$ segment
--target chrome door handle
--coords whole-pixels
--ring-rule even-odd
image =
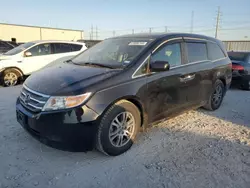
[[[187,75],[183,77],[180,77],[180,81],[183,82],[189,81],[194,79],[195,78],[195,74],[191,75]]]

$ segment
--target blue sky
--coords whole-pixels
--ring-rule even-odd
[[[222,39],[246,39],[250,40],[250,0],[150,0],[87,0],[44,0],[40,1],[28,0],[9,0],[1,2],[0,22],[4,22],[16,24],[34,25],[76,29],[82,29],[86,31],[86,37],[91,26],[98,27],[99,37],[105,37],[113,34],[112,30],[118,30],[115,34],[131,33],[134,27],[135,32],[144,32],[149,30],[148,27],[153,27],[152,31],[164,31],[164,26],[167,26],[169,31],[189,32],[191,23],[191,12],[194,11],[194,32],[210,35],[214,35],[216,11],[219,5],[222,13],[221,22],[221,26],[219,36]]]

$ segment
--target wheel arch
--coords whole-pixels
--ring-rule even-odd
[[[101,116],[107,112],[110,107],[119,101],[124,100],[126,100],[134,104],[138,109],[140,113],[141,123],[141,127],[143,127],[144,128],[146,124],[147,121],[145,113],[145,108],[141,101],[140,100],[137,96],[130,95],[126,95],[116,99],[116,100],[113,101],[108,105],[106,107],[103,111]]]
[[[6,72],[5,71],[10,69],[14,69],[19,73],[21,77],[24,76],[24,75],[21,69],[17,67],[13,66],[11,67],[6,67],[6,68],[2,70],[2,72]]]

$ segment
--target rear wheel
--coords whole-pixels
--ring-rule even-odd
[[[250,80],[246,80],[242,83],[241,88],[244,90],[250,90]]]
[[[19,81],[21,75],[20,74],[17,70],[13,69],[8,69],[4,71],[3,76],[3,82],[4,86],[8,87],[17,85]]]
[[[99,126],[97,135],[96,148],[104,154],[114,156],[119,155],[125,152],[130,149],[133,144],[140,127],[141,123],[140,113],[138,109],[134,104],[130,102],[125,100],[121,100],[109,108],[102,118]]]
[[[207,103],[204,107],[204,108],[212,111],[216,110],[220,107],[223,100],[225,89],[224,83],[220,80],[217,80],[214,85],[213,91]]]

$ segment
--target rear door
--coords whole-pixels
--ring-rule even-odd
[[[81,49],[82,49],[83,46],[82,45],[67,43],[55,43],[53,44],[54,48],[54,53],[55,57],[54,61],[55,60],[62,57],[70,56],[79,54]]]
[[[194,108],[203,105],[208,99],[209,95],[209,91],[211,91],[212,85],[212,79],[211,75],[212,67],[213,69],[212,63],[208,58],[207,48],[206,41],[202,39],[191,39],[185,38],[185,52],[186,56],[185,61],[185,71],[186,71],[183,77],[187,78],[186,83],[188,86],[190,92],[189,92],[187,97],[188,103],[190,108]]]
[[[148,102],[147,100],[148,118],[150,123],[167,117],[173,114],[178,113],[186,109],[187,105],[187,95],[189,91],[188,85],[184,82],[183,82],[181,77],[185,71],[182,65],[183,61],[182,39],[175,39],[177,40],[169,41],[162,45],[158,46],[152,54],[150,59],[150,63],[153,63],[155,61],[168,61],[170,65],[170,69],[169,71],[154,73],[149,73],[147,79],[147,83],[148,87],[147,94]]]

